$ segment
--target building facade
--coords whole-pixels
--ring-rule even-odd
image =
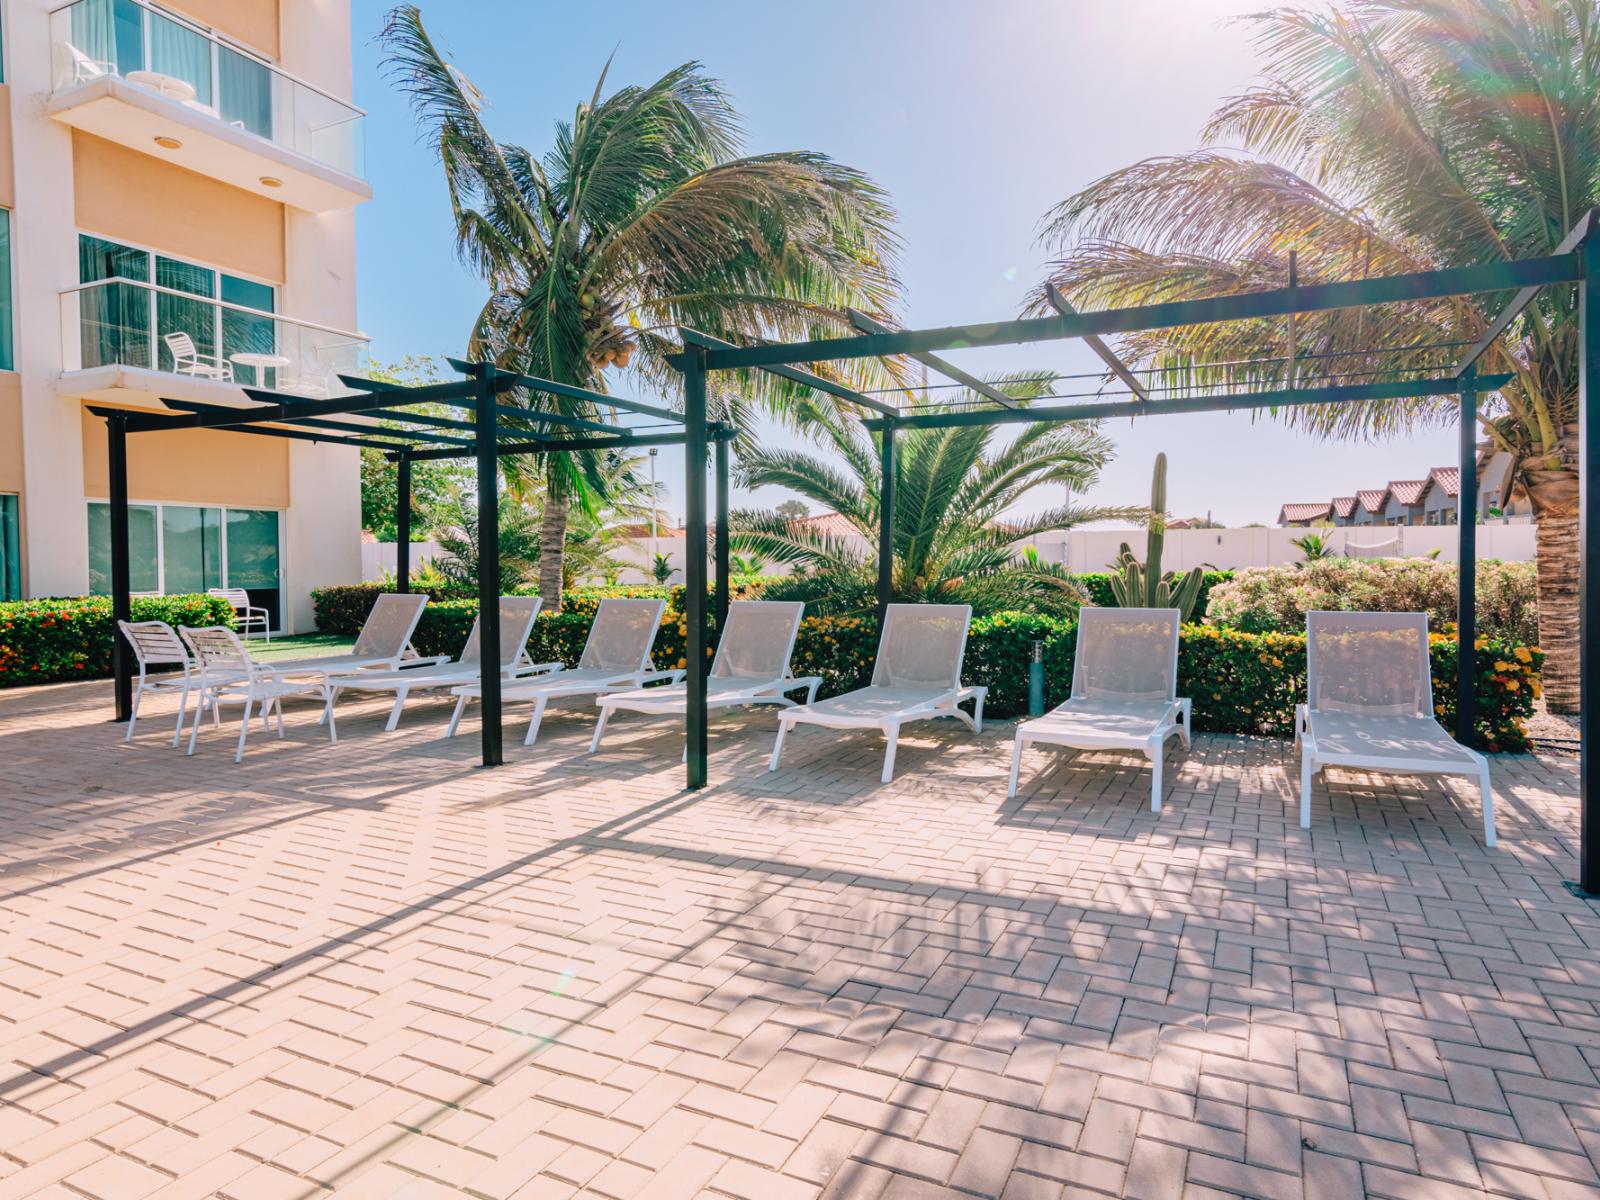
[[[349,0],[74,0],[3,0],[4,83],[0,85],[0,276],[9,284],[0,321],[0,599],[108,591],[109,535],[105,425],[90,406],[182,413],[197,405],[250,406],[246,386],[304,399],[338,391],[338,374],[364,370],[366,339],[356,331],[355,208],[370,196],[362,158],[363,115],[353,105]],[[211,430],[135,434],[128,442],[133,591],[177,593],[222,586],[246,589],[284,631],[311,627],[310,588],[361,578],[359,464],[353,448]]]

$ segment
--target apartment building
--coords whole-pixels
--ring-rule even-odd
[[[349,0],[2,0],[4,48],[0,116],[0,599],[109,591],[109,526],[104,422],[87,411],[94,405],[179,413],[200,405],[249,405],[246,386],[302,399],[335,393],[338,374],[364,368],[367,340],[355,330],[355,208],[371,195],[363,170],[363,114],[353,106]],[[309,629],[311,587],[360,579],[359,463],[353,448],[213,430],[135,434],[129,444],[133,590],[190,593],[214,586],[245,588],[283,630]]]

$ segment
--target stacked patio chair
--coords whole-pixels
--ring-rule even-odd
[[[1296,741],[1302,756],[1300,826],[1310,828],[1313,777],[1330,765],[1390,773],[1463,775],[1475,778],[1479,784],[1486,845],[1496,845],[1492,786],[1486,756],[1456,742],[1435,719],[1426,613],[1311,612],[1307,614],[1307,703],[1296,707]]]
[[[329,716],[340,693],[347,690],[395,693],[395,700],[384,731],[394,731],[406,700],[412,691],[455,687],[481,678],[479,621],[475,619],[460,658],[393,670],[364,670],[326,677],[330,688],[326,703]],[[502,596],[499,601],[500,647],[500,675],[505,681],[527,674],[560,669],[560,663],[535,664],[528,658],[526,646],[542,601],[537,597]]]
[[[1161,812],[1163,755],[1167,739],[1176,734],[1187,748],[1191,740],[1189,700],[1175,697],[1181,613],[1176,609],[1087,607],[1080,609],[1070,698],[1043,717],[1021,723],[1015,735],[1007,797],[1015,797],[1023,751],[1029,744],[1046,744],[1077,749],[1126,749],[1144,752],[1152,767],[1151,811]]]
[[[910,721],[954,717],[980,733],[986,687],[961,685],[960,679],[972,609],[967,605],[889,604],[887,608],[871,684],[866,688],[778,712],[779,730],[768,770],[777,771],[786,737],[793,725],[803,723],[843,729],[879,729],[885,734],[887,745],[881,779],[885,783],[891,782],[901,727]],[[975,702],[972,717],[958,706],[969,699]]]
[[[331,688],[323,681],[295,681],[282,679],[268,667],[253,660],[235,631],[223,626],[198,628],[179,626],[179,633],[193,650],[198,664],[198,708],[191,728],[187,754],[194,755],[199,726],[207,709],[220,721],[219,710],[222,703],[243,702],[243,712],[234,761],[241,762],[253,712],[258,704],[264,727],[275,709],[278,737],[284,737],[282,701],[287,696],[316,694],[331,708]],[[337,744],[336,731],[330,710],[327,717],[330,744]]]
[[[199,686],[198,664],[192,658],[185,643],[171,625],[161,621],[130,622],[118,620],[117,626],[131,647],[137,663],[137,674],[134,680],[132,708],[124,740],[132,742],[144,693],[179,693],[178,715],[172,742],[174,749],[179,745],[191,694],[198,694]],[[152,675],[151,668],[156,668],[159,673]]]
[[[635,689],[656,681],[671,681],[683,678],[682,670],[658,671],[651,669],[651,654],[665,608],[666,600],[605,598],[600,602],[577,667],[565,670],[559,663],[544,677],[509,683],[501,689],[502,701],[532,700],[533,711],[523,745],[534,746],[547,705],[554,699],[594,695],[616,689]],[[481,686],[474,681],[452,689],[458,698],[447,736],[454,736],[465,708],[472,699],[481,698]]]
[[[814,702],[820,677],[792,677],[789,661],[804,611],[804,602],[732,601],[707,681],[707,709],[766,704],[787,708],[796,706],[786,693],[805,689],[807,704]],[[597,701],[600,711],[589,752],[597,752],[609,719],[618,709],[654,715],[683,715],[687,709],[687,683],[680,681],[669,685],[602,694]]]

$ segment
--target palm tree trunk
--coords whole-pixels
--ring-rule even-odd
[[[562,602],[565,540],[568,522],[568,499],[564,496],[557,496],[547,492],[544,505],[540,537],[539,591],[545,612],[560,612]]]
[[[1553,713],[1577,713],[1579,706],[1579,576],[1578,479],[1576,471],[1564,468],[1523,471],[1534,510],[1536,537],[1539,641],[1546,654],[1543,672],[1543,687],[1546,706]]]

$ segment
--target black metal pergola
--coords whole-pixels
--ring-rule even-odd
[[[1545,288],[1576,284],[1580,311],[1580,527],[1581,585],[1580,869],[1573,890],[1600,896],[1600,788],[1591,777],[1588,748],[1600,734],[1600,387],[1600,317],[1590,285],[1600,281],[1600,230],[1591,212],[1550,256],[1334,283],[1290,286],[1250,293],[1081,313],[1053,292],[1054,316],[920,330],[897,330],[852,313],[856,334],[794,343],[733,344],[692,330],[681,330],[683,349],[668,360],[683,376],[683,407],[677,411],[498,369],[493,364],[452,361],[464,380],[412,388],[341,376],[356,394],[327,401],[284,401],[280,394],[246,389],[252,409],[166,402],[176,415],[96,407],[109,424],[113,598],[117,617],[129,615],[126,435],[147,430],[207,427],[384,450],[399,465],[398,587],[409,589],[410,464],[418,460],[471,457],[477,459],[482,675],[482,762],[494,767],[503,761],[499,675],[497,462],[502,457],[559,450],[683,444],[686,454],[687,787],[707,785],[708,560],[707,473],[714,462],[717,485],[713,604],[720,624],[728,603],[728,445],[736,430],[708,416],[708,380],[718,373],[764,371],[867,410],[864,425],[878,435],[882,470],[877,588],[880,616],[892,593],[895,436],[900,429],[1098,420],[1110,417],[1253,410],[1454,395],[1459,406],[1457,739],[1470,741],[1474,727],[1476,604],[1477,435],[1482,397],[1510,383],[1512,376],[1479,374],[1478,362]],[[1509,297],[1479,338],[1452,351],[1450,362],[1411,380],[1350,371],[1351,381],[1294,387],[1293,321],[1296,315],[1508,292]],[[1263,318],[1285,318],[1290,331],[1287,388],[1160,396],[1121,361],[1102,338],[1113,335]],[[1126,388],[1128,399],[1024,405],[939,357],[944,350],[1082,339]],[[970,408],[905,409],[812,372],[810,365],[889,357],[911,359],[980,397]],[[530,397],[554,394],[671,423],[671,430],[654,433],[498,401],[518,388]],[[118,716],[125,720],[131,700],[130,663],[118,638],[115,665]],[[470,421],[406,412],[413,405],[443,402],[472,412]],[[391,420],[384,428],[331,417],[375,413]]]

